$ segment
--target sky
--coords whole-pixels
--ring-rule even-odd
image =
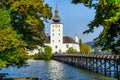
[[[93,20],[95,15],[95,11],[94,9],[90,9],[81,4],[74,5],[76,4],[71,3],[71,0],[45,0],[45,3],[49,4],[50,7],[52,7],[52,12],[54,17],[54,12],[57,4],[57,6],[59,11],[59,15],[61,19],[61,23],[63,24],[63,33],[64,35],[72,37],[74,39],[76,33],[79,37],[80,40],[81,38],[83,42],[88,42],[93,41],[93,39],[97,37],[100,33],[102,30],[102,28],[95,29],[94,32],[95,33],[84,34],[82,33],[86,30],[90,28],[87,26],[90,22],[91,21]],[[50,34],[50,23],[52,23],[52,20],[49,20],[48,23],[45,23],[45,30],[47,34]]]

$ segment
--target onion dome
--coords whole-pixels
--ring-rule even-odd
[[[58,14],[58,10],[56,6],[55,13],[55,14],[52,20],[55,22],[60,22],[60,18]]]

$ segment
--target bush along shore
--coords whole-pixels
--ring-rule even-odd
[[[43,60],[47,61],[51,60],[51,57],[53,57],[46,54],[44,52],[40,52],[38,53],[30,56],[30,57],[35,60]]]
[[[30,57],[36,60],[44,60],[48,61],[51,60],[52,56],[52,48],[50,46],[46,46],[44,50],[44,52],[42,52],[42,51],[38,53],[31,56]]]

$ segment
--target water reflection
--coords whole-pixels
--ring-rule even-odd
[[[49,62],[44,61],[40,60],[28,60],[28,65],[30,66],[19,68],[19,69],[16,67],[10,67],[6,69],[5,68],[1,70],[0,69],[0,73],[7,73],[9,74],[5,77],[11,78],[12,77],[28,77],[39,78],[41,80],[98,80],[94,78],[93,77],[88,75],[89,74],[86,74],[78,69],[74,67],[58,62],[53,60]]]
[[[53,62],[51,63],[52,62],[48,63],[48,66],[46,63],[46,68],[48,72],[49,76],[50,79],[52,80],[55,79],[53,80],[57,79],[55,80],[61,80],[64,75],[64,70],[63,65],[59,64],[55,64],[57,63],[55,61],[51,61]],[[57,75],[56,76],[56,74],[57,74]]]

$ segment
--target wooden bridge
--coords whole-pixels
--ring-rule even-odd
[[[111,77],[114,77],[120,79],[120,55],[106,55],[100,54],[102,55],[98,54],[100,55],[94,54],[83,54],[81,53],[77,54],[73,53],[75,54],[55,54],[53,55],[53,59],[56,60],[72,65],[83,69],[87,69],[87,70],[95,72],[101,74]]]

